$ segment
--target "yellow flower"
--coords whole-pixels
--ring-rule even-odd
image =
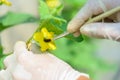
[[[9,1],[5,0],[0,0],[0,4],[5,4],[9,6],[11,6],[11,3]]]
[[[56,47],[53,41],[53,36],[54,38],[53,34],[54,36],[53,32],[47,32],[49,31],[45,28],[43,28],[42,27],[41,32],[36,32],[33,37],[33,39],[37,41],[38,43],[39,41],[40,46],[40,50],[43,52],[47,50],[52,50],[56,49]]]
[[[48,7],[52,8],[56,8],[57,7],[61,4],[59,0],[46,0],[46,2],[48,6]]]

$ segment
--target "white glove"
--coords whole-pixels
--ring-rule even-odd
[[[120,6],[120,0],[88,0],[84,7],[80,10],[76,16],[69,22],[68,26],[68,30],[70,33],[74,33],[75,37],[76,36],[80,35],[80,32],[85,35],[92,37],[101,38],[110,39],[118,41],[120,41],[120,22],[119,24],[120,20],[120,12],[117,13],[107,18],[114,20],[112,21],[116,21],[116,23],[102,23],[102,22],[93,23],[82,26],[85,22],[87,20],[94,15],[97,15],[113,8]]]
[[[0,80],[88,80],[89,76],[87,74],[81,73],[75,70],[70,66],[66,63],[49,53],[39,54],[35,54],[32,52],[27,50],[26,48],[26,44],[23,42],[17,42],[14,49],[14,53],[6,58],[4,62],[6,67],[6,70],[4,70],[0,71]]]

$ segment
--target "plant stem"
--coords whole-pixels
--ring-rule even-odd
[[[57,40],[57,39],[61,38],[70,34],[69,32],[65,32],[55,37],[53,40]]]
[[[116,7],[116,8],[110,10],[100,15],[95,17],[90,20],[89,20],[84,24],[87,24],[95,22],[105,18],[119,11],[120,11],[120,7]]]
[[[117,7],[106,12],[102,14],[91,19],[87,21],[84,25],[98,21],[107,17],[119,11],[120,11],[120,6],[118,7]],[[54,40],[61,38],[70,34],[69,32],[65,32],[55,37]],[[83,26],[83,25],[82,24],[82,26]]]
[[[38,27],[31,37],[26,41],[27,49],[30,50],[31,42],[33,38],[34,33],[36,33],[39,29],[41,27]]]

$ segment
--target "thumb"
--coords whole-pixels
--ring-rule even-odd
[[[120,41],[120,23],[90,23],[92,24],[88,24],[83,26],[82,27],[80,30],[82,34],[92,37],[99,38],[108,39],[118,41]]]
[[[22,41],[19,41],[15,44],[14,49],[14,54],[16,54],[18,56],[23,53],[29,52],[28,51],[26,48],[26,43]]]
[[[32,52],[33,51],[28,51],[26,47],[26,43],[22,41],[18,41],[15,45],[14,50],[14,54],[16,55],[17,59],[17,61],[21,64],[25,66],[28,66],[34,64],[33,62],[35,58],[36,61],[36,58]]]

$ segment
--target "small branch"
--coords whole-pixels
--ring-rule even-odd
[[[87,21],[84,25],[87,24],[99,21],[100,20],[110,16],[111,15],[119,11],[120,11],[120,6],[118,7],[117,7],[106,12],[102,14],[91,19]],[[65,32],[55,37],[54,40],[55,40],[68,35],[71,34],[69,32]]]
[[[70,34],[69,32],[65,32],[61,34],[60,35],[55,37],[53,40],[57,40],[57,39],[61,38]]]
[[[39,29],[41,27],[38,27],[31,37],[26,41],[27,49],[30,50],[31,44],[32,38],[33,40],[34,33],[36,33]]]
[[[119,11],[120,11],[120,7],[117,7],[104,13],[98,16],[97,16],[90,20],[85,23],[86,24],[92,23],[100,20],[110,16],[111,15]]]

